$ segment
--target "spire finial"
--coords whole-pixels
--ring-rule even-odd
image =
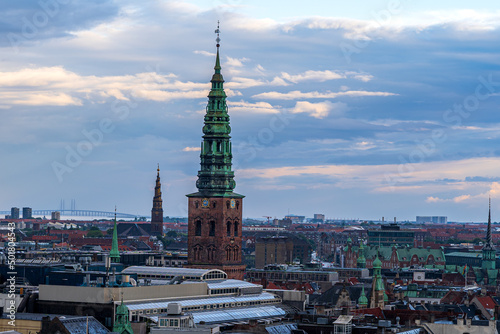
[[[159,164],[158,162],[158,165],[157,169],[158,175],[160,170]]]
[[[220,46],[220,41],[219,32],[220,34],[219,23],[220,23],[218,20],[217,25],[217,30],[216,28],[215,32],[217,35],[216,42],[218,43],[216,44],[217,50]]]

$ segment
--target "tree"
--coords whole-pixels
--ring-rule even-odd
[[[172,231],[168,231],[166,235],[166,237],[171,238],[176,238],[178,235],[176,231],[174,230],[170,230]]]
[[[97,230],[91,228],[91,230],[87,233],[87,237],[102,237],[103,235],[102,230],[101,232],[98,228]]]
[[[472,242],[472,243],[477,244],[483,243],[484,241],[483,239],[479,238],[475,238]]]

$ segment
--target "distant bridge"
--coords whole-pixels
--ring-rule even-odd
[[[33,216],[46,216],[50,217],[53,212],[60,212],[61,216],[67,216],[90,217],[101,217],[114,218],[115,212],[100,211],[92,210],[60,210],[33,210],[32,213]],[[132,219],[136,218],[147,217],[148,216],[130,214],[124,213],[118,213],[117,211],[116,216],[118,218],[123,218]],[[12,211],[0,211],[0,215],[10,215]]]

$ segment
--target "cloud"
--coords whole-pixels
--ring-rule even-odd
[[[39,92],[35,91],[31,91],[20,95],[15,93],[7,92],[0,92],[0,98],[3,103],[14,105],[41,106],[81,106],[82,104],[81,100],[70,96],[66,94],[62,93]]]
[[[487,198],[494,197],[498,197],[500,194],[500,182],[492,182],[488,190],[482,193],[476,194],[477,195],[465,194],[461,195],[450,198],[443,198],[431,196],[427,197],[426,202],[433,203],[453,202],[455,203],[468,202],[478,200],[484,201]]]
[[[328,116],[332,110],[335,110],[337,114],[343,113],[346,109],[346,104],[341,102],[337,103],[333,103],[329,101],[326,101],[317,103],[313,103],[306,101],[297,101],[295,107],[290,111],[293,113],[306,113],[315,118],[321,119]]]
[[[239,58],[241,59],[233,58],[228,56],[225,65],[231,67],[242,67],[244,66],[243,62],[250,60],[247,58]]]
[[[182,151],[187,152],[192,152],[201,151],[201,148],[199,147],[186,147],[182,149]]]
[[[302,82],[306,81],[310,81],[323,82],[331,80],[344,79],[351,77],[355,79],[367,82],[373,79],[372,75],[354,72],[350,71],[342,73],[342,72],[328,70],[322,71],[309,70],[302,73],[294,75],[284,72],[281,73],[281,78],[296,84]]]
[[[484,186],[479,194],[464,194],[464,190],[477,191],[477,187],[470,183],[464,182],[458,182],[450,184],[445,184],[435,181],[451,175],[458,176],[457,179],[463,179],[472,169],[481,174],[489,174],[493,173],[500,174],[496,167],[500,161],[500,157],[494,158],[480,158],[459,160],[452,163],[447,161],[425,162],[406,167],[396,164],[387,164],[365,165],[355,164],[288,166],[269,168],[255,168],[243,169],[238,172],[238,177],[245,179],[261,179],[273,179],[277,180],[287,178],[289,183],[289,178],[303,178],[307,176],[326,177],[329,182],[335,182],[336,186],[342,188],[360,188],[367,192],[382,193],[404,193],[411,191],[415,194],[426,194],[427,202],[437,202],[443,199],[437,196],[428,194],[431,192],[454,191],[462,192],[447,201],[460,202],[480,198],[487,198],[489,194],[495,196],[500,195],[500,183],[494,182]]]
[[[346,76],[329,70],[323,71],[314,71],[310,70],[303,73],[295,75],[291,75],[285,72],[281,72],[281,77],[286,80],[290,81],[294,83],[298,83],[304,81],[317,81],[322,82],[330,80],[341,79],[346,78]]]
[[[205,56],[211,57],[215,57],[217,55],[214,53],[202,50],[196,50],[194,51],[193,52],[193,53],[198,54]]]
[[[19,46],[25,46],[39,40],[43,40],[53,38],[58,38],[71,36],[74,32],[88,29],[99,24],[104,21],[112,20],[120,13],[120,6],[115,1],[109,0],[74,0],[72,1],[11,1],[2,3],[2,16],[0,19],[0,32],[5,38],[0,38],[0,45],[6,43],[15,48]]]
[[[205,98],[209,89],[209,83],[184,82],[176,79],[176,74],[161,74],[154,72],[131,75],[113,76],[82,76],[58,66],[54,67],[25,68],[17,71],[5,72],[0,72],[0,88],[9,90],[0,93],[4,105],[12,104],[34,106],[41,105],[64,106],[73,105],[78,106],[82,105],[82,100],[88,100],[94,102],[99,102],[109,97],[121,100],[129,100],[129,96],[155,101],[167,101],[175,99],[190,99]],[[238,92],[228,91],[228,95],[238,95]]]
[[[332,92],[321,93],[317,91],[311,92],[291,91],[287,93],[282,93],[273,91],[257,94],[252,96],[253,98],[266,99],[280,99],[285,100],[304,99],[331,98],[335,98],[344,96],[353,97],[378,96],[394,96],[399,94],[387,92],[354,91]]]
[[[270,104],[266,102],[261,102],[251,103],[243,101],[236,102],[228,101],[228,104],[230,108],[231,112],[257,113],[270,114],[275,114],[280,113],[279,106],[275,107]]]
[[[429,196],[426,200],[426,202],[431,203],[450,202],[458,203],[466,201],[471,199],[473,197],[470,195],[461,195],[448,199],[444,199],[437,197]]]

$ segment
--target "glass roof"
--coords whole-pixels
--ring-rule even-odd
[[[200,306],[214,304],[238,303],[256,301],[274,300],[279,298],[272,293],[263,292],[265,293],[257,294],[240,296],[232,297],[223,297],[201,298],[195,299],[177,300],[173,300],[158,302],[139,303],[133,304],[125,302],[125,304],[130,311],[144,310],[151,309],[166,309],[169,303],[178,303],[185,307]]]
[[[243,320],[256,319],[262,319],[274,317],[282,317],[286,316],[286,312],[279,307],[275,306],[263,306],[259,307],[255,307],[239,309],[232,309],[212,311],[200,312],[192,312],[195,324],[203,321],[208,324],[210,323],[225,322],[239,321]]]
[[[227,280],[215,282],[209,282],[208,285],[209,289],[213,289],[232,288],[255,287],[261,287],[263,286],[244,281],[231,279],[227,279]]]
[[[272,318],[284,318],[288,313],[282,308],[278,306],[261,306],[259,307],[251,307],[247,308],[231,309],[212,311],[191,312],[195,323],[199,323],[203,320],[206,324],[223,323],[228,323],[244,321],[252,319],[259,319],[257,320]],[[160,317],[166,317],[166,315],[152,315],[150,316],[146,315],[145,317],[150,319],[157,324]]]
[[[149,274],[171,276],[179,276],[196,277],[200,279],[206,274],[212,273],[216,273],[223,276],[227,279],[227,274],[221,270],[217,269],[200,269],[190,268],[168,267],[163,267],[141,266],[131,266],[120,272],[123,274],[130,274],[134,273],[141,274]]]

